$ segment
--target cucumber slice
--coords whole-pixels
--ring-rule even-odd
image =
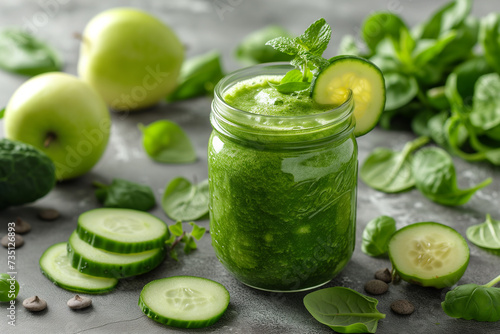
[[[150,214],[140,211],[128,209],[112,208],[101,208],[88,211],[80,215],[78,220],[77,233],[82,240],[97,248],[118,253],[136,253],[162,247],[169,236],[169,232],[166,224],[161,220]]]
[[[330,65],[319,73],[312,84],[312,96],[314,101],[320,104],[325,104],[340,105],[346,101],[351,93],[354,101],[354,109],[353,113],[356,120],[356,126],[354,132],[355,136],[359,137],[371,131],[377,124],[384,109],[386,100],[385,87],[385,80],[381,71],[376,65],[365,59],[357,56],[347,55],[341,55],[330,59]]]
[[[98,249],[93,247],[79,238],[75,230],[70,237],[67,245],[69,258],[71,265],[82,273],[94,276],[103,277],[123,278],[137,275],[145,273],[153,269],[161,263],[165,256],[165,252],[164,248],[159,248],[139,253],[123,254],[110,252]]]
[[[190,276],[176,276],[153,281],[144,286],[139,299],[138,304],[142,311],[150,318],[160,323],[174,327],[185,328],[198,328],[210,326],[216,322],[224,313],[228,306],[230,298],[229,293],[225,287],[219,283],[205,278]]]
[[[39,263],[42,273],[51,281],[56,285],[67,290],[80,293],[95,294],[106,293],[112,291],[118,283],[118,280],[114,278],[108,278],[96,277],[80,273],[79,271],[71,266],[67,252],[67,243],[63,242],[51,246],[43,253],[39,261]]]
[[[423,222],[407,226],[395,232],[389,243],[389,256],[394,269],[401,278],[410,283],[438,288],[451,286],[457,282],[463,275],[468,265],[470,255],[468,246],[465,239],[454,229],[443,224],[432,222]]]

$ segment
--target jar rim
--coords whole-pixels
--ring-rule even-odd
[[[339,121],[342,121],[342,116],[348,108],[349,105],[353,103],[353,94],[351,89],[348,89],[348,95],[345,101],[341,104],[333,108],[317,113],[301,115],[289,115],[285,116],[277,115],[265,115],[253,113],[242,109],[237,108],[227,103],[224,99],[223,94],[227,88],[232,87],[228,83],[235,84],[243,80],[234,81],[238,76],[252,70],[271,68],[278,68],[291,70],[295,68],[295,67],[286,62],[272,62],[248,66],[231,72],[222,78],[216,85],[214,89],[214,100],[217,99],[222,105],[222,107],[236,114],[240,114],[246,117],[258,117],[261,119],[267,119],[275,121],[280,120],[311,120],[319,117],[330,116],[337,114],[340,118]],[[260,76],[266,74],[258,74],[247,77],[249,78]]]

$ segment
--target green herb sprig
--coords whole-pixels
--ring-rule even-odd
[[[206,234],[206,229],[192,222],[188,224],[192,226],[191,232],[186,232],[183,228],[183,224],[181,221],[177,221],[176,223],[168,227],[171,233],[171,237],[167,240],[166,240],[165,244],[168,250],[170,257],[177,261],[178,261],[178,253],[176,247],[180,244],[184,244],[183,250],[185,254],[190,254],[193,250],[197,249],[196,240],[200,240]]]

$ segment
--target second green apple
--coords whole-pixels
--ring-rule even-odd
[[[183,46],[173,31],[158,19],[142,11],[130,8],[116,8],[100,13],[88,23],[83,33],[78,68],[79,76],[96,89],[111,108],[120,111],[131,111],[150,107],[165,97],[176,88],[178,76],[184,57],[184,50]]]

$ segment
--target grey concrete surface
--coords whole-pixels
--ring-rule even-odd
[[[180,256],[179,262],[168,259],[151,273],[121,281],[116,291],[104,296],[93,296],[93,307],[79,311],[71,311],[65,304],[74,294],[55,286],[40,273],[38,262],[41,253],[50,245],[67,240],[80,213],[98,207],[91,185],[93,180],[107,181],[119,177],[151,185],[159,201],[167,181],[177,176],[201,179],[207,177],[206,146],[211,129],[209,121],[210,101],[207,97],[167,105],[162,104],[150,110],[122,117],[113,113],[112,136],[104,156],[91,172],[75,180],[59,184],[49,195],[33,204],[0,212],[1,226],[19,216],[33,224],[33,231],[25,236],[25,245],[16,251],[16,265],[21,289],[17,300],[16,327],[7,326],[7,304],[0,303],[0,333],[240,333],[332,333],[331,329],[315,321],[301,304],[305,293],[275,294],[253,290],[239,283],[226,272],[214,255],[208,234],[200,243],[198,251],[188,256]],[[225,69],[229,71],[239,67],[232,56],[235,45],[248,33],[267,24],[280,24],[297,34],[318,17],[324,17],[333,27],[333,40],[327,53],[334,56],[341,35],[348,33],[357,33],[363,18],[372,11],[388,9],[399,12],[412,26],[446,1],[438,0],[356,0],[348,1],[316,0],[300,1],[200,0],[106,1],[46,0],[37,1],[1,0],[0,5],[0,27],[24,25],[35,31],[36,35],[52,44],[64,59],[66,72],[75,74],[79,43],[71,35],[81,31],[90,18],[105,9],[118,6],[131,6],[144,9],[156,15],[173,27],[187,47],[189,57],[215,48],[222,52]],[[368,257],[360,251],[361,233],[368,220],[383,214],[393,216],[399,227],[419,221],[437,221],[456,228],[463,236],[468,225],[483,222],[486,212],[500,220],[500,169],[487,164],[471,164],[455,158],[460,185],[465,186],[493,177],[493,184],[477,193],[468,204],[457,208],[444,207],[428,201],[416,190],[396,195],[388,195],[372,190],[360,181],[358,191],[357,241],[353,258],[344,270],[326,286],[344,286],[363,292],[363,286],[377,269],[390,266],[388,259]],[[208,328],[196,330],[181,330],[162,326],[144,316],[136,304],[143,285],[154,279],[180,274],[200,276],[216,280],[226,286],[231,295],[230,307],[218,323]],[[444,333],[468,333],[489,334],[500,333],[500,323],[481,323],[454,319],[445,315],[440,306],[446,291],[416,287],[404,282],[390,287],[389,293],[379,297],[379,310],[388,316],[379,322],[377,333],[391,334]],[[142,149],[137,123],[147,124],[158,119],[170,119],[181,125],[191,137],[199,158],[196,163],[187,165],[168,165],[151,162]],[[481,250],[471,244],[471,262],[460,283],[485,283],[500,273],[500,257]],[[410,133],[377,129],[359,140],[359,162],[363,161],[373,148],[383,146],[399,149],[414,136]],[[0,72],[0,106],[5,105],[11,95],[27,78]],[[48,301],[48,309],[38,314],[27,312],[21,305],[22,300],[36,294]],[[411,316],[397,316],[390,311],[391,301],[405,297],[414,303],[416,310]],[[53,206],[62,212],[62,217],[54,222],[41,222],[36,217],[37,209]],[[500,1],[475,1],[474,11],[479,17],[500,9]],[[7,272],[7,250],[0,249],[0,272]],[[171,223],[158,205],[151,213]],[[208,221],[201,221],[202,225],[208,227]]]

